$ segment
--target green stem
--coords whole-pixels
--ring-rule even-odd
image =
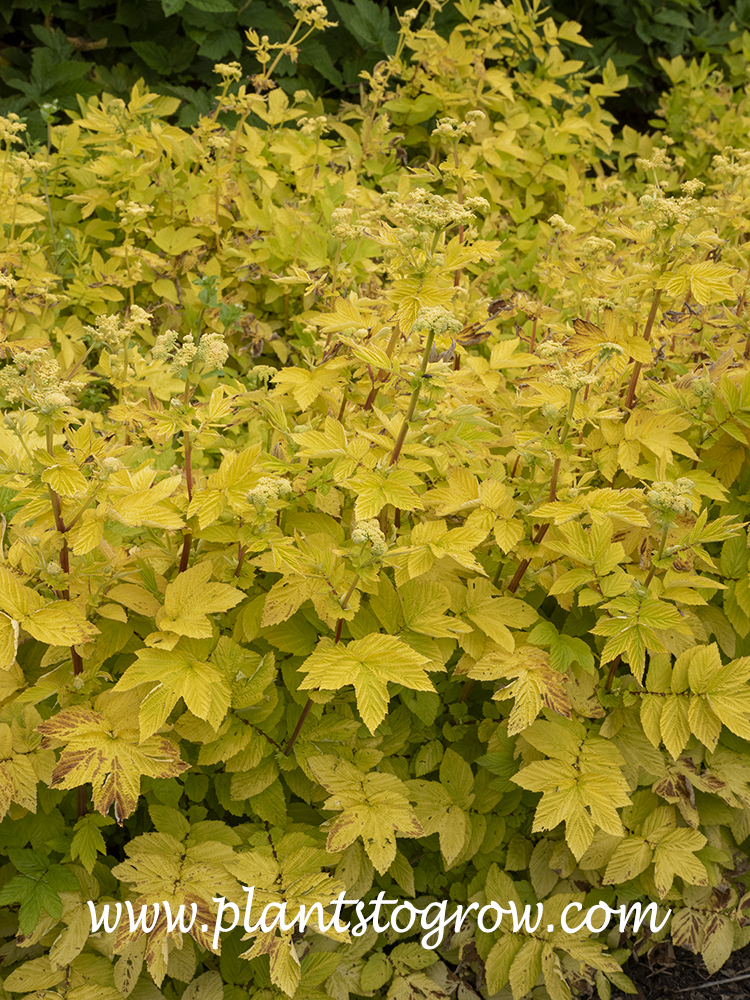
[[[571,394],[568,408],[561,432],[560,439],[560,445],[564,444],[569,432],[577,396],[579,389],[571,390]],[[556,471],[559,471],[559,462],[556,462]]]
[[[650,569],[643,586],[648,587],[654,576],[656,571],[656,563],[662,559],[666,544],[669,528],[669,524],[665,524],[663,528],[658,551],[656,558],[652,560]]]
[[[432,329],[428,334],[419,375],[419,380],[413,391],[400,431],[388,464],[392,467],[397,461],[399,457],[408,432],[409,425],[413,418],[421,390],[422,380],[425,374],[435,335]]]

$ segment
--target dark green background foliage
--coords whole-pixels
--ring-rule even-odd
[[[245,32],[250,26],[274,42],[285,41],[295,21],[286,0],[107,0],[5,0],[0,7],[0,113],[14,111],[28,119],[31,137],[41,140],[45,131],[38,107],[56,100],[60,108],[77,109],[76,95],[90,96],[104,90],[124,98],[141,75],[152,89],[183,99],[178,124],[191,125],[209,109],[216,80],[212,67],[218,61],[239,60],[249,75],[260,68],[245,47]],[[621,121],[643,128],[667,82],[657,59],[706,52],[720,65],[728,43],[750,24],[750,0],[553,0],[550,11],[558,20],[577,19],[593,49],[571,46],[592,70],[611,58],[620,71],[629,73],[630,90],[611,107]],[[335,101],[358,96],[361,70],[371,71],[377,62],[394,51],[398,25],[395,2],[329,0],[329,14],[340,26],[305,42],[296,65],[286,57],[277,68],[274,79],[289,93],[302,88]],[[436,17],[436,28],[446,36],[460,17],[452,6]],[[401,11],[410,6],[409,0],[402,0]]]

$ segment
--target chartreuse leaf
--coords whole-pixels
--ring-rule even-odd
[[[156,982],[161,982],[166,972],[167,942],[174,933],[168,930],[168,919],[178,916],[180,907],[184,907],[186,919],[190,920],[193,904],[196,914],[189,933],[200,947],[210,949],[215,918],[214,897],[223,896],[228,899],[242,898],[237,881],[228,870],[237,857],[234,848],[241,842],[238,834],[220,821],[207,821],[178,826],[178,814],[174,817],[161,816],[158,831],[134,837],[126,845],[127,859],[113,868],[114,877],[128,885],[135,896],[135,913],[146,905],[149,922],[156,913],[155,923],[147,936],[145,956],[149,971]],[[120,921],[115,938],[115,951],[120,954],[144,935],[143,924],[132,934],[127,919]]]
[[[339,855],[318,848],[312,839],[290,834],[264,848],[242,852],[229,867],[241,884],[253,887],[252,924],[256,923],[265,907],[273,903],[275,913],[282,913],[286,922],[296,918],[305,919],[305,926],[339,940],[347,936],[331,927],[329,904],[346,887],[321,868],[335,864]],[[270,960],[271,981],[289,996],[293,996],[300,980],[301,967],[293,939],[294,931],[280,929],[267,932],[256,932],[253,945],[242,952],[240,957],[248,960],[267,954]]]
[[[590,631],[595,634],[609,637],[601,653],[602,662],[607,662],[622,654],[626,655],[635,676],[640,680],[644,672],[646,650],[660,651],[665,648],[659,633],[670,629],[682,635],[690,635],[690,627],[675,606],[649,596],[638,597],[622,596],[604,605],[610,613],[609,617],[602,617]]]
[[[369,730],[373,733],[385,717],[389,701],[388,682],[393,682],[418,691],[435,691],[426,673],[426,668],[435,669],[428,659],[411,648],[397,637],[380,634],[373,634],[364,639],[336,644],[326,639],[320,641],[317,648],[299,667],[307,676],[300,686],[302,690],[314,689],[337,690],[349,684],[355,687],[358,709]]]
[[[544,706],[570,719],[572,710],[570,700],[565,690],[565,677],[551,667],[549,654],[536,646],[521,645],[512,653],[491,644],[476,662],[470,665],[466,671],[469,677],[480,680],[508,679],[510,683],[498,689],[493,695],[493,700],[504,701],[513,698],[514,704],[508,723],[508,735],[515,735],[527,729],[534,721]]]
[[[341,813],[332,822],[328,833],[327,850],[334,852],[343,851],[360,837],[368,855],[378,872],[385,873],[396,858],[396,837],[418,837],[424,834],[423,828],[409,802],[406,787],[395,775],[378,772],[365,773],[345,760],[328,755],[309,759],[308,765],[317,779],[330,794],[323,807]]]
[[[591,647],[582,639],[559,632],[551,622],[542,622],[534,627],[528,634],[528,642],[543,647],[548,647],[550,651],[550,664],[554,670],[564,673],[572,664],[579,663],[588,673],[595,674],[595,661]]]
[[[416,802],[415,812],[426,834],[439,833],[440,845],[446,868],[450,868],[462,852],[471,834],[471,818],[469,812],[475,798],[473,791],[474,777],[469,764],[453,750],[447,749],[440,764],[439,781],[427,781],[415,780],[408,783]]]
[[[70,853],[73,860],[78,859],[87,871],[91,873],[96,863],[98,854],[106,855],[107,851],[106,845],[100,829],[112,823],[112,818],[95,813],[90,813],[77,821],[74,834],[71,843]]]
[[[466,618],[480,629],[502,648],[512,652],[515,643],[507,626],[518,629],[526,628],[535,621],[538,616],[537,612],[524,602],[512,597],[495,595],[490,581],[482,578],[468,582],[464,614]]]
[[[15,633],[18,625],[39,641],[51,645],[71,645],[87,640],[99,633],[96,627],[86,619],[77,604],[71,601],[56,601],[48,602],[38,593],[24,586],[19,579],[5,567],[0,567],[0,606],[11,621],[3,627],[5,655],[10,656],[10,643],[15,641]]]
[[[119,692],[130,691],[143,685],[147,689],[141,696],[139,715],[141,740],[147,740],[161,728],[181,697],[191,712],[217,729],[228,711],[232,697],[230,683],[223,668],[210,660],[202,643],[181,639],[173,650],[144,648],[137,651],[137,659],[123,674],[114,689]]]
[[[716,749],[723,725],[743,739],[750,739],[750,658],[744,657],[724,664],[717,644],[694,646],[680,655],[672,667],[653,658],[647,681],[648,692],[641,698],[641,721],[647,736],[655,747],[662,740],[673,759],[678,758],[693,733],[711,752]]]
[[[212,566],[211,561],[204,561],[179,574],[166,588],[163,614],[156,614],[156,624],[159,629],[179,635],[195,638],[209,638],[212,634],[212,627],[208,615],[229,610],[243,599],[243,593],[230,585],[210,581]]]
[[[112,692],[100,696],[94,707],[79,705],[64,709],[38,727],[49,747],[62,747],[62,753],[52,775],[51,783],[60,788],[75,788],[90,782],[94,808],[104,816],[114,804],[114,817],[120,825],[136,808],[140,791],[141,775],[157,778],[175,777],[190,767],[180,759],[178,747],[167,738],[150,735],[142,741],[136,723],[139,698],[133,693],[123,696]]]
[[[533,829],[537,831],[554,829],[560,822],[565,822],[565,838],[576,859],[580,859],[591,843],[597,826],[614,836],[622,836],[623,828],[617,809],[630,803],[627,784],[622,773],[624,761],[614,744],[600,737],[589,735],[579,723],[567,723],[559,718],[552,722],[538,720],[524,732],[523,738],[537,750],[545,754],[549,759],[534,761],[520,770],[511,780],[530,791],[543,793],[536,808]]]
[[[0,669],[7,670],[14,664],[18,650],[19,632],[19,625],[17,621],[4,613],[0,613]]]

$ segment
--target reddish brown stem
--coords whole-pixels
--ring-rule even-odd
[[[362,410],[367,411],[371,410],[379,390],[378,381],[384,381],[387,377],[387,372],[380,368],[377,374],[370,392]],[[397,323],[393,331],[388,345],[386,349],[386,355],[391,358],[400,334],[400,329]]]
[[[298,737],[306,718],[309,713],[312,706],[312,700],[308,697],[296,726],[284,750],[285,757],[289,755]],[[346,608],[356,585],[359,579],[359,574],[357,574],[342,602],[342,611]],[[334,645],[340,641],[343,629],[344,619],[340,618],[337,623],[334,639]]]
[[[56,529],[63,539],[60,551],[60,567],[67,581],[69,580],[70,566],[69,550],[66,533],[70,529],[65,526],[62,518],[60,497],[52,487],[48,487],[52,503],[53,513]],[[80,675],[83,670],[83,663],[80,655],[74,646],[70,646],[74,676]],[[62,599],[70,601],[70,591],[67,584],[61,595]]]
[[[340,422],[342,422],[346,408],[347,400],[347,387],[345,387],[342,395],[342,399],[340,408],[337,419]]]
[[[646,323],[643,336],[644,341],[649,342],[661,296],[661,290],[657,288],[655,291],[650,310]],[[634,401],[636,389],[640,372],[643,366],[641,362],[636,361],[628,388],[624,406],[629,410],[632,406]]]
[[[303,708],[302,712],[289,741],[284,751],[284,755],[287,756],[291,753],[292,748],[298,737],[303,725],[312,706],[312,701],[309,697]]]
[[[512,593],[516,591],[522,580],[530,564],[531,559],[526,559],[521,562],[508,586],[508,590]],[[557,458],[554,463],[550,486],[548,502],[554,502],[556,498],[556,488],[558,480],[561,460]],[[540,526],[535,536],[532,541],[532,544],[537,545],[543,540],[549,528],[549,524],[545,524]]]
[[[183,546],[182,548],[178,570],[178,574],[184,572],[188,567],[189,558],[192,542],[192,535],[188,532],[184,537]]]
[[[612,661],[605,684],[605,690],[610,691],[616,671],[621,661],[621,656],[617,655],[615,659]]]
[[[465,683],[460,694],[458,700],[458,704],[466,701],[473,687],[474,683],[474,679],[468,679]]]

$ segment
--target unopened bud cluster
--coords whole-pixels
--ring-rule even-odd
[[[650,505],[657,510],[665,512],[669,511],[682,515],[692,511],[692,499],[690,493],[694,487],[693,481],[685,477],[677,479],[674,483],[663,481],[654,483],[651,490],[647,492],[647,499]]]
[[[451,117],[439,118],[437,127],[433,131],[431,135],[451,138],[457,141],[475,129],[477,124],[487,116],[481,111],[475,110],[467,113],[465,119],[462,123]]]
[[[106,477],[118,471],[123,468],[122,462],[117,457],[110,456],[103,459],[101,463],[101,476]]]
[[[715,394],[715,389],[708,376],[703,376],[696,379],[691,386],[693,393],[700,399],[706,402],[710,402],[713,398]]]
[[[329,129],[327,116],[318,116],[316,117],[303,117],[298,120],[298,126],[301,132],[306,135],[321,135]]]
[[[370,543],[373,556],[381,556],[385,553],[387,546],[385,537],[376,520],[366,520],[357,522],[351,534],[352,541],[356,544],[363,544]]]
[[[120,224],[126,229],[144,219],[154,211],[154,207],[130,200],[126,201],[121,199],[116,202],[116,207],[120,212]]]
[[[242,68],[239,62],[234,61],[227,64],[222,63],[218,63],[214,65],[213,69],[216,74],[221,76],[226,80],[230,80],[239,81],[242,76]]]
[[[611,253],[616,250],[616,244],[611,240],[592,236],[585,241],[582,247],[582,252],[586,254],[593,254],[601,252]]]
[[[597,362],[602,363],[608,361],[615,357],[619,357],[624,354],[624,350],[622,346],[614,342],[604,342],[597,353]]]

